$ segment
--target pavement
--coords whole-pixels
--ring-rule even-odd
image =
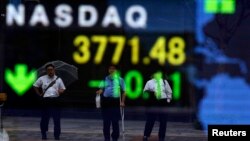
[[[102,119],[64,118],[64,116],[61,120],[61,127],[62,131],[61,136],[61,141],[103,141],[102,126]],[[40,117],[11,116],[4,116],[2,122],[3,129],[6,131],[9,137],[9,141],[41,141],[41,137],[39,125],[40,121]],[[167,126],[166,137],[166,141],[207,141],[207,137],[204,131],[195,129],[192,122],[176,122],[170,121]],[[145,121],[141,120],[125,120],[125,131],[124,133],[121,131],[120,141],[142,141],[142,135],[144,127]],[[157,141],[157,131],[159,128],[158,122],[156,122],[151,136],[149,141]],[[49,124],[48,141],[53,141],[53,122],[52,117]],[[2,139],[0,137],[0,141],[7,141]]]

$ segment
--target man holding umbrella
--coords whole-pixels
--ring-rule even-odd
[[[121,109],[122,111],[124,110],[119,108],[125,106],[125,87],[124,80],[118,75],[117,68],[115,65],[109,65],[108,71],[109,75],[105,77],[104,85],[95,93],[100,94],[102,94],[101,106],[102,106],[103,126],[103,132],[105,140],[106,141],[110,141],[110,127],[112,123],[113,132],[111,133],[112,141],[117,141],[119,137],[120,132],[119,131],[119,122]]]
[[[42,97],[42,115],[40,125],[41,132],[42,136],[42,140],[46,140],[47,138],[46,132],[48,131],[48,130],[49,119],[51,115],[53,117],[54,125],[54,136],[55,140],[60,140],[61,127],[60,126],[60,109],[58,103],[59,96],[63,93],[66,88],[61,78],[55,75],[55,66],[52,64],[47,64],[45,67],[47,74],[40,77],[37,80],[33,85],[35,90],[36,94]],[[39,88],[43,90],[41,92]]]

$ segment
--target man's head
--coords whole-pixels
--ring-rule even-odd
[[[162,71],[158,71],[154,73],[153,76],[154,79],[158,80],[163,78],[163,72]]]
[[[117,65],[114,65],[112,64],[108,66],[108,71],[110,75],[115,76],[116,73],[117,75],[117,69],[118,69]]]
[[[53,77],[55,74],[55,66],[53,64],[49,64],[45,66],[46,72],[47,70],[47,74],[49,77]]]
[[[162,79],[163,77],[163,80],[166,76],[165,75],[166,71],[166,67],[164,66],[158,66],[154,72],[152,76],[154,79]]]

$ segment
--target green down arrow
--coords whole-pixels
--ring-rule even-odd
[[[10,87],[15,91],[18,96],[20,96],[24,95],[26,91],[30,88],[36,79],[37,77],[36,71],[34,70],[28,72],[28,66],[25,64],[16,64],[15,67],[15,71],[13,72],[9,69],[7,68],[5,71],[5,80]]]

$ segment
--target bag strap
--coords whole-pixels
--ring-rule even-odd
[[[163,79],[163,81],[165,92],[165,93],[167,97],[167,93],[166,82],[164,81],[168,81]]]
[[[47,90],[52,86],[54,85],[56,81],[59,77],[57,75],[57,78],[51,82],[50,83],[46,88],[43,93],[42,95],[44,95]]]

